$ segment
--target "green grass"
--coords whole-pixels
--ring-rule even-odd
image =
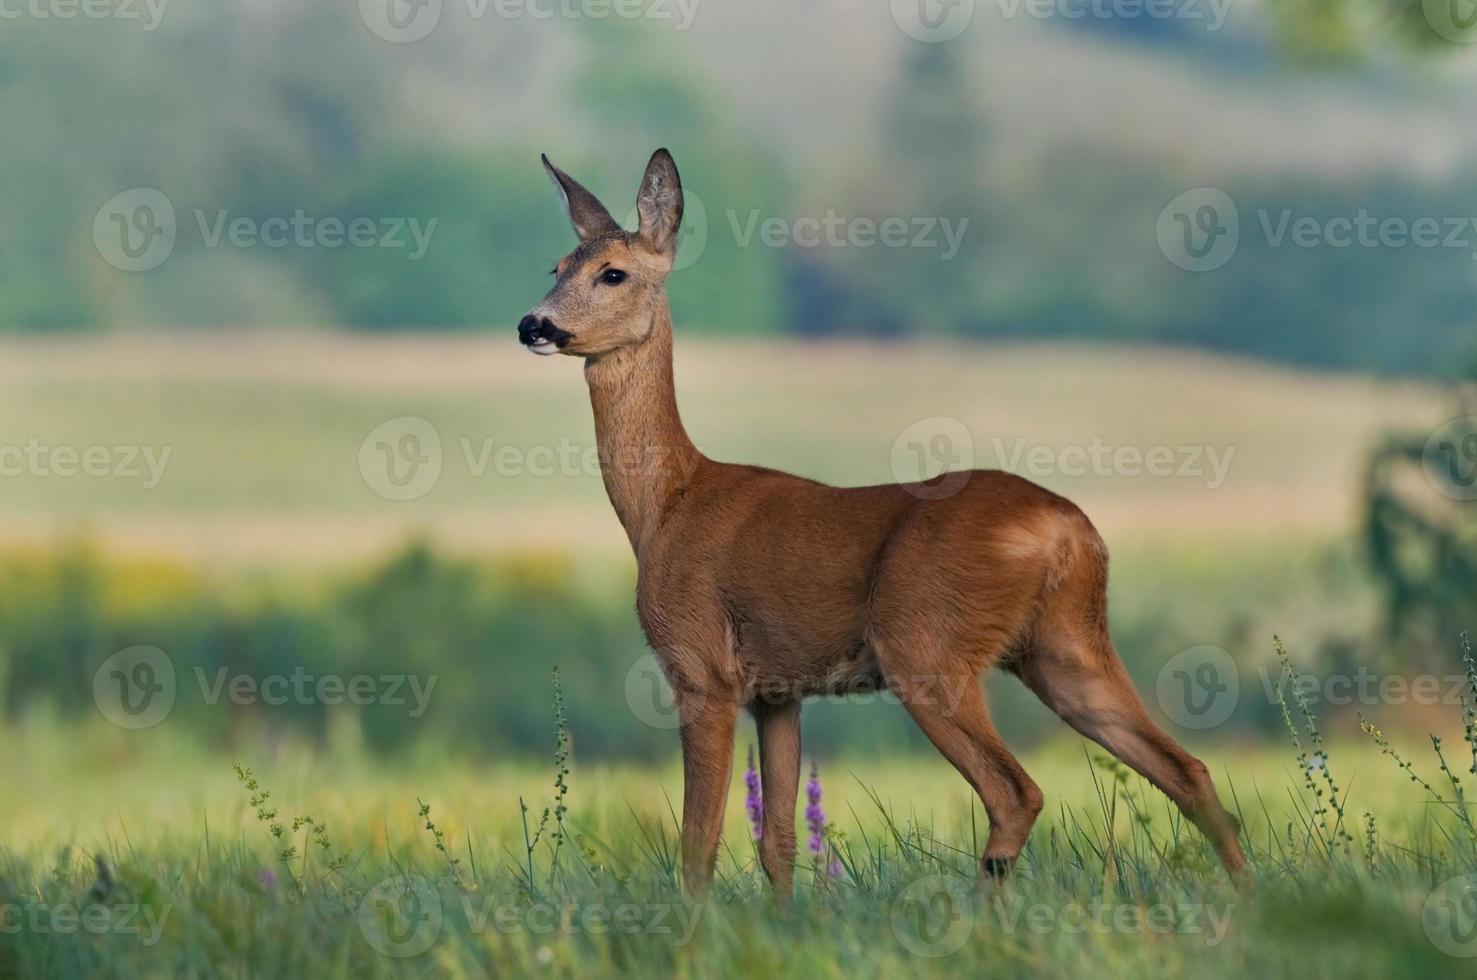
[[[1048,975],[1333,976],[1452,975],[1477,948],[1472,939],[1477,842],[1456,791],[1412,738],[1394,737],[1395,747],[1449,804],[1437,803],[1368,737],[1331,736],[1327,746],[1311,739],[1308,718],[1295,702],[1287,706],[1301,749],[1229,745],[1199,747],[1242,826],[1258,884],[1250,893],[1232,889],[1201,840],[1153,789],[1074,739],[1030,755],[1025,764],[1048,794],[1048,806],[1012,878],[1000,887],[978,889],[974,871],[987,823],[964,783],[940,758],[821,760],[824,797],[839,873],[803,852],[794,909],[776,911],[749,839],[740,772],[735,771],[717,880],[705,903],[690,903],[677,886],[678,767],[582,766],[576,745],[561,794],[558,767],[521,761],[480,768],[426,760],[387,765],[353,753],[327,754],[287,741],[242,761],[252,771],[237,775],[223,757],[162,727],[121,738],[93,725],[58,727],[39,719],[8,733],[7,793],[0,803],[0,902],[9,917],[0,933],[0,976],[177,975],[385,976],[551,974],[716,976]],[[1458,735],[1444,752],[1463,773],[1471,748]]]

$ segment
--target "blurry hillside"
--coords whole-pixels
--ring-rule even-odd
[[[976,3],[971,27],[949,43],[919,43],[900,30],[886,4],[776,6],[771,17],[716,2],[689,4],[691,20],[498,17],[486,5],[447,0],[434,31],[413,43],[392,43],[372,33],[355,4],[203,1],[165,6],[156,22],[18,17],[0,35],[0,102],[6,122],[0,180],[8,216],[0,236],[0,330],[41,331],[115,327],[346,326],[362,330],[507,327],[540,294],[548,267],[570,241],[536,157],[543,150],[625,213],[649,150],[669,144],[693,196],[683,268],[670,289],[681,330],[712,334],[761,333],[1123,339],[1184,343],[1308,364],[1434,374],[1466,374],[1475,366],[1477,131],[1470,46],[1446,42],[1418,20],[1325,5],[1222,3],[1226,22],[1032,19],[1008,3]],[[1195,274],[1168,262],[1155,233],[1167,201],[1202,186],[1223,190],[1240,210],[1240,247],[1222,268]],[[300,214],[311,221],[436,222],[425,249],[243,243],[220,233],[239,218],[259,229]],[[162,193],[174,209],[174,249],[156,269],[129,273],[103,255],[94,235],[112,218],[157,217],[153,211],[108,215],[104,202],[140,187]],[[1303,247],[1275,235],[1284,215],[1325,224],[1366,214],[1459,229],[1466,247]],[[907,221],[909,247],[866,244],[856,222]],[[814,242],[801,226],[840,222],[841,238]]]

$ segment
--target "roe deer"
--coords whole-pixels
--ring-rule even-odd
[[[978,677],[995,665],[1014,673],[1063,720],[1153,782],[1206,834],[1228,871],[1238,878],[1246,865],[1235,821],[1220,803],[1207,770],[1150,719],[1110,641],[1106,606],[1107,554],[1097,530],[1074,504],[1017,476],[987,469],[948,474],[950,493],[937,493],[940,477],[918,484],[838,488],[765,468],[709,460],[692,444],[679,418],[673,383],[673,333],[664,285],[677,251],[684,196],[673,158],[660,148],[648,163],[638,196],[639,231],[627,233],[589,191],[542,158],[581,242],[555,269],[555,285],[518,325],[519,340],[535,354],[583,357],[604,484],[636,556],[638,618],[674,693],[683,753],[682,855],[686,888],[701,895],[713,872],[730,780],[736,716],[748,708],[757,723],[764,808],[761,861],[780,902],[790,895],[795,857],[795,810],[801,759],[800,708],[804,697],[886,684],[983,801],[990,822],[981,875],[1002,876],[1020,852],[1043,805],[1042,793],[1003,742],[990,720]]]

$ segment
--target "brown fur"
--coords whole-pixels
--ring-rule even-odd
[[[701,893],[713,871],[729,783],[736,716],[747,708],[758,723],[765,811],[761,861],[779,896],[790,893],[795,855],[795,808],[800,766],[800,703],[805,696],[884,684],[896,692],[920,727],[979,794],[991,823],[982,866],[997,875],[1018,855],[1042,806],[1042,794],[1002,741],[991,722],[977,679],[994,665],[1013,672],[1072,727],[1116,755],[1167,794],[1210,839],[1227,869],[1237,874],[1245,865],[1234,822],[1221,805],[1206,769],[1152,722],[1114,650],[1106,626],[1107,557],[1103,542],[1085,515],[1070,502],[1015,475],[990,470],[951,475],[947,495],[935,484],[838,488],[761,467],[721,463],[699,454],[680,422],[673,385],[672,330],[663,284],[674,257],[682,204],[677,170],[664,149],[649,164],[638,201],[640,231],[623,232],[591,193],[544,161],[565,200],[582,244],[558,265],[556,285],[532,313],[571,335],[561,352],[585,357],[604,483],[638,560],[638,618],[676,694],[684,759],[683,854],[686,883]],[[608,267],[628,273],[617,286],[598,281]]]

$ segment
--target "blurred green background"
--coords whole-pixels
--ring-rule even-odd
[[[19,332],[135,327],[333,326],[361,330],[477,330],[517,321],[567,242],[536,159],[543,150],[625,212],[650,149],[670,145],[707,219],[684,243],[702,254],[671,285],[675,316],[689,334],[1104,338],[1190,344],[1311,365],[1452,376],[1477,366],[1477,340],[1467,316],[1477,296],[1472,240],[1463,248],[1271,247],[1252,210],[1316,217],[1469,218],[1473,209],[1471,63],[1461,46],[1424,29],[1443,49],[1425,56],[1383,21],[1359,50],[1342,36],[1362,29],[1360,5],[1245,3],[1185,3],[1180,17],[1032,18],[1019,3],[968,4],[969,25],[944,44],[914,41],[886,2],[764,11],[693,0],[685,30],[675,2],[636,5],[647,17],[538,17],[539,3],[504,5],[373,0],[354,6],[201,1],[125,8],[139,19],[14,16],[0,41],[6,139],[0,178],[8,208],[0,282],[0,327]],[[1241,204],[1244,235],[1234,261],[1214,276],[1184,276],[1159,253],[1152,230],[1166,201],[1199,186],[1219,187]],[[311,219],[435,219],[430,248],[417,260],[405,248],[211,245],[219,216],[259,222],[301,211]],[[826,215],[967,220],[958,248],[753,247],[752,220]],[[178,229],[172,256],[148,276],[119,273],[93,247],[94,214],[112,195],[135,188],[157,189],[174,205]],[[408,44],[386,41],[367,27],[384,7],[433,16],[428,35]]]
[[[671,279],[680,400],[695,441],[715,458],[766,463],[841,484],[912,478],[896,449],[913,426],[958,421],[973,465],[1022,467],[1010,447],[1212,448],[1229,461],[1223,480],[1115,472],[1022,471],[1077,500],[1100,525],[1116,557],[1112,600],[1119,648],[1146,692],[1175,653],[1207,643],[1232,652],[1247,692],[1225,731],[1251,740],[1281,723],[1262,685],[1277,630],[1311,669],[1450,672],[1459,631],[1475,624],[1474,504],[1430,476],[1432,438],[1445,423],[1477,414],[1464,400],[1476,370],[1477,61],[1418,5],[1230,3],[1214,27],[1211,4],[1179,16],[1040,17],[1009,3],[976,3],[958,36],[926,42],[899,4],[645,4],[642,16],[536,15],[537,5],[294,3],[180,0],[65,18],[46,4],[9,8],[0,37],[0,195],[0,450],[38,447],[45,461],[0,476],[0,704],[10,725],[98,723],[94,678],[109,655],[140,644],[166,651],[181,681],[169,728],[224,748],[341,740],[385,754],[449,751],[478,758],[546,752],[548,670],[562,667],[577,751],[586,756],[666,757],[677,740],[638,704],[650,679],[630,599],[635,569],[596,472],[578,462],[594,443],[584,387],[573,364],[528,359],[512,327],[547,287],[547,271],[573,241],[537,158],[543,150],[625,216],[650,150],[670,146],[690,195],[679,269]],[[246,675],[396,673],[440,678],[427,711],[205,703],[196,670]],[[881,752],[923,744],[899,708],[822,703],[807,715],[807,740],[820,751]],[[1209,187],[1226,194],[1239,214],[1234,255],[1203,272],[1175,248],[1174,200]],[[433,432],[440,474],[410,499],[395,499],[365,458],[408,418]],[[1440,246],[1279,238],[1283,218],[1326,228],[1364,216],[1440,225]],[[1011,681],[989,682],[1004,730],[1026,743],[1061,729]],[[161,461],[160,476],[62,474],[57,449]],[[908,232],[889,246],[864,230],[892,219]],[[1453,479],[1477,461],[1457,451]]]

